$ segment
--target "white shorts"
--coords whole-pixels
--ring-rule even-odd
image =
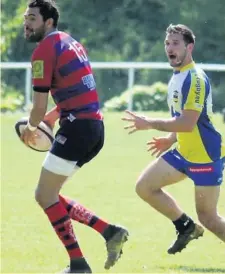
[[[65,176],[69,177],[72,176],[75,171],[79,169],[79,167],[75,164],[78,162],[74,161],[70,161],[59,157],[55,155],[50,152],[48,152],[44,161],[42,165],[45,169],[51,172],[56,174]]]

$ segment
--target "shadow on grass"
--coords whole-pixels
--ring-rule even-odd
[[[182,266],[176,266],[171,268],[170,270],[180,271],[178,272],[182,273],[225,273],[225,268],[215,268],[211,267],[207,268],[196,267],[184,266],[180,265]]]

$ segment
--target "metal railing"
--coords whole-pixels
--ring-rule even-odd
[[[165,62],[92,62],[91,65],[93,69],[124,69],[128,70],[128,81],[127,86],[130,91],[130,95],[128,105],[128,109],[132,110],[133,100],[132,87],[134,86],[135,76],[135,70],[140,69],[161,69],[166,70],[171,69],[170,65]],[[25,107],[31,103],[31,64],[28,62],[0,62],[0,69],[26,69],[25,80]],[[225,71],[225,64],[207,64],[199,63],[198,66],[204,70],[222,72],[220,71]]]

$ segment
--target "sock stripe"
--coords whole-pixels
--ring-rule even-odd
[[[99,219],[93,226],[93,228],[100,232],[101,233],[105,232],[104,231],[108,226],[108,224],[102,223]]]
[[[65,207],[62,202],[59,202],[45,210],[46,215],[47,213],[48,218],[52,225],[57,235],[63,244],[67,251],[69,255],[70,259],[83,257],[83,255],[80,249],[73,231],[73,227],[71,221],[71,220]]]
[[[57,229],[59,231],[57,232],[62,232],[66,231],[65,227],[61,227]]]
[[[95,225],[98,221],[98,218],[95,216],[93,216],[89,223],[89,227],[90,225],[91,227]]]
[[[52,222],[52,224],[54,227],[65,222],[71,218],[67,215],[58,220],[54,222]]]
[[[101,234],[106,230],[109,225],[109,223],[95,215],[96,214],[92,212],[81,204],[77,203],[79,202],[74,201],[67,197],[60,195],[59,194],[59,199],[64,208],[67,212],[70,218],[80,223],[82,223],[92,228]]]
[[[71,238],[71,236],[67,234],[68,235],[65,235],[63,236],[64,240],[70,240]]]
[[[78,259],[76,258],[83,258],[83,255],[80,249],[78,248],[74,249],[73,249],[69,251],[68,251],[71,255],[72,260],[74,258]]]
[[[56,205],[60,203],[58,202],[55,203],[45,209],[45,211],[47,211],[52,208],[56,206]]]
[[[79,246],[77,242],[74,243],[67,246],[66,247],[67,250],[78,249],[79,249]]]

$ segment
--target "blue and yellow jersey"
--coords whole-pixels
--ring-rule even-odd
[[[175,71],[169,83],[168,90],[168,103],[172,116],[180,116],[183,110],[193,110],[198,111],[201,113],[197,123],[193,131],[189,132],[177,133],[177,138],[178,144],[177,149],[182,156],[188,161],[194,163],[208,163],[216,161],[224,157],[225,155],[225,147],[222,140],[222,136],[214,126],[212,120],[212,93],[210,83],[208,78],[204,71],[196,66],[194,62],[193,62],[178,71]]]

